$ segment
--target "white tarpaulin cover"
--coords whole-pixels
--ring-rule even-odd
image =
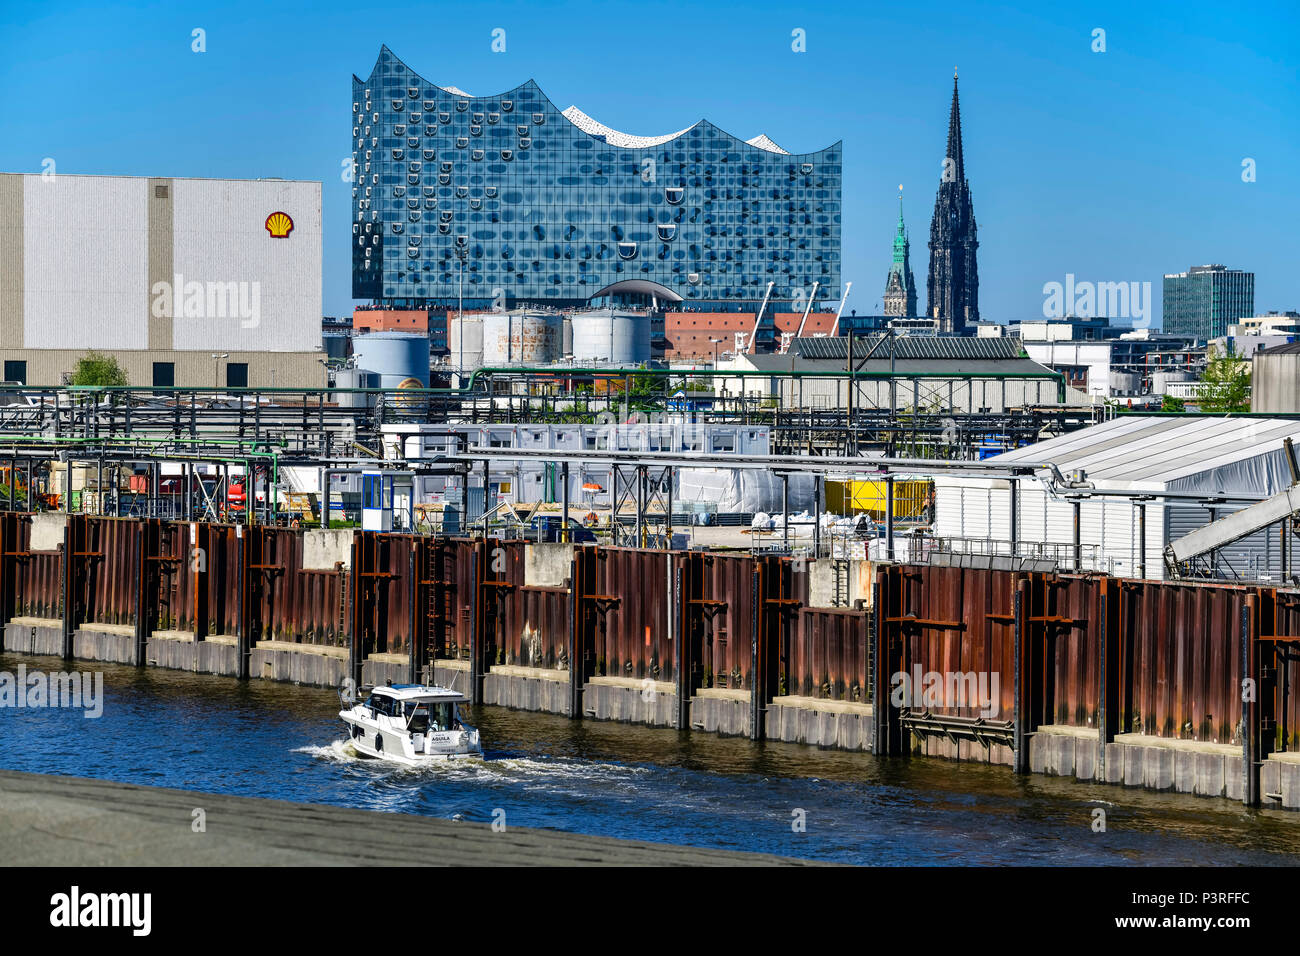
[[[767,471],[731,469],[692,469],[678,470],[674,501],[684,504],[702,502],[715,503],[719,512],[782,512],[782,479]],[[793,473],[789,478],[788,506],[791,512],[813,510],[814,476]]]

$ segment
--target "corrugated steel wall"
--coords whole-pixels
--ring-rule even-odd
[[[998,579],[998,572],[953,567],[897,566],[883,569],[878,576],[880,591],[876,613],[880,616],[882,636],[891,630],[902,636],[901,659],[896,662],[897,671],[881,675],[886,691],[905,685],[895,679],[896,672],[907,675],[914,696],[924,683],[913,680],[918,668],[922,676],[934,672],[944,675],[971,672],[988,675],[988,691],[993,692],[993,675],[997,676],[997,694],[993,697],[999,721],[1008,719],[1014,708],[1014,648],[1011,640],[1014,578]],[[982,716],[982,707],[939,703],[922,708],[941,716],[976,718]]]
[[[412,557],[417,539],[412,535],[371,532],[358,532],[355,539],[356,562],[351,572],[356,590],[356,606],[366,653],[409,654],[412,629],[411,579]],[[304,609],[296,602],[301,596],[301,585],[295,585],[292,594],[294,615],[300,615]],[[283,531],[289,535],[298,535],[301,548],[301,532]]]
[[[787,630],[785,660],[782,675],[782,692],[790,695],[865,703],[871,700],[869,621],[867,613],[842,609],[803,608],[798,611],[795,626]]]
[[[568,646],[570,625],[568,589],[556,587],[517,587],[509,597],[501,634],[504,664],[550,669],[565,669],[568,665]]]
[[[1260,728],[1276,738],[1276,745],[1296,750],[1300,735],[1295,703],[1300,675],[1300,595],[1266,588],[922,566],[883,567],[878,575],[882,659],[908,673],[985,671],[999,674],[1000,720],[1016,713],[1015,675],[1017,623],[1021,634],[1022,686],[1020,701],[1025,732],[1050,724],[1099,729],[1105,718],[1108,739],[1121,732],[1235,745],[1242,741],[1242,647],[1247,637],[1261,665],[1255,679],[1264,721]],[[974,709],[937,706],[931,709],[939,716],[976,717]],[[1244,614],[1257,604],[1258,614]]]
[[[1123,657],[1119,731],[1233,744],[1240,742],[1239,727],[1242,717],[1241,614],[1251,588],[1162,583],[1133,580],[1119,582],[1122,595],[1120,646]]]
[[[1300,592],[1266,588],[924,566],[886,565],[877,572],[877,645],[868,612],[807,607],[807,578],[785,557],[593,547],[577,551],[575,588],[525,586],[525,543],[356,532],[351,569],[304,569],[304,534],[299,530],[73,516],[68,525],[73,623],[135,624],[141,594],[148,602],[145,626],[208,634],[238,634],[241,608],[248,641],[263,639],[347,648],[357,633],[356,661],[374,653],[409,656],[417,669],[438,657],[475,658],[476,674],[498,663],[553,669],[571,668],[570,653],[582,655],[575,681],[594,675],[676,682],[678,660],[686,661],[684,692],[704,687],[749,690],[759,703],[780,694],[855,702],[871,700],[877,687],[888,693],[894,672],[997,674],[996,721],[1018,716],[1024,733],[1049,724],[1181,739],[1239,744],[1245,727],[1265,750],[1300,748]],[[0,514],[0,585],[7,615],[59,618],[65,582],[62,551],[32,552],[29,516]],[[921,708],[937,718],[987,718],[978,702],[937,702]],[[1242,684],[1254,680],[1258,706],[1243,708]],[[668,614],[678,599],[678,615],[669,629]],[[886,673],[872,675],[877,654]],[[1017,640],[1021,688],[1016,692]]]
[[[704,593],[706,630],[703,654],[705,687],[742,689],[751,687],[754,615],[757,602],[754,559],[746,556],[717,555],[711,554],[704,557]]]
[[[87,521],[89,550],[103,556],[87,562],[87,593],[85,617],[89,621],[119,625],[135,625],[137,577],[129,571],[138,567],[142,540],[137,522],[124,519],[92,518]]]
[[[432,624],[430,635],[431,643],[430,658],[463,659],[469,656],[472,602],[475,585],[475,543],[467,539],[425,539],[427,573],[423,579],[431,583],[427,605]]]
[[[253,615],[262,622],[262,638],[299,643],[338,646],[347,645],[342,574],[327,570],[308,570],[303,567],[304,541],[302,533],[291,529],[249,528],[250,574],[258,584],[254,591]],[[399,645],[406,630],[400,626],[407,620],[403,614],[405,589],[397,586],[389,588],[399,596],[392,610],[390,626],[397,623]],[[396,537],[389,547],[397,553],[394,559],[403,570],[406,566],[401,560],[409,549],[409,538]]]
[[[1261,601],[1260,618],[1261,649],[1265,649],[1272,645],[1273,652],[1271,664],[1275,669],[1275,688],[1277,697],[1275,747],[1289,751],[1300,751],[1300,644],[1270,641],[1269,637],[1293,637],[1300,641],[1300,593],[1293,591],[1265,592]]]
[[[60,552],[30,552],[31,534],[30,520],[24,520],[27,516],[17,515],[16,520],[16,558],[14,566],[14,611],[16,615],[46,618],[60,618],[62,613],[62,557]]]
[[[1031,623],[1031,635],[1044,642],[1046,662],[1043,711],[1037,719],[1039,723],[1081,727],[1098,727],[1098,711],[1100,643],[1104,631],[1101,613],[1101,589],[1094,578],[1033,575],[1031,593],[1038,606],[1031,608],[1031,616],[1045,619]]]
[[[596,593],[592,599],[597,615],[595,642],[597,676],[603,676],[670,681],[675,679],[674,656],[668,630],[669,557],[667,552],[626,548],[599,548],[597,556]]]

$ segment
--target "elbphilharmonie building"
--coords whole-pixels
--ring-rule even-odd
[[[617,290],[641,290],[668,302],[709,309],[757,305],[771,289],[771,304],[840,298],[841,143],[805,154],[787,152],[763,134],[743,141],[703,120],[666,136],[633,136],[608,128],[574,107],[560,111],[532,80],[498,95],[478,96],[425,80],[384,47],[368,79],[353,78],[353,295],[389,307],[454,307],[461,296],[466,309],[533,305],[576,306]]]

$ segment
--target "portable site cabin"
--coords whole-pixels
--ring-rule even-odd
[[[1084,487],[1074,490],[1051,486],[1049,469],[1037,469],[1034,477],[1018,478],[1016,539],[1023,554],[1042,544],[1044,553],[1063,556],[1062,569],[1072,568],[1076,501],[1078,509],[1081,568],[1130,577],[1165,578],[1163,553],[1167,544],[1196,529],[1287,488],[1293,481],[1283,441],[1287,436],[1300,445],[1300,420],[1232,417],[1122,416],[1114,420],[990,458],[990,464],[1055,465],[1066,478],[1081,470]],[[953,540],[952,550],[980,551],[981,543],[1010,543],[1012,536],[1010,478],[935,477],[935,535]],[[1284,569],[1280,523],[1233,542],[1213,555],[1210,563],[1219,577],[1277,581],[1300,567],[1300,558],[1290,557]],[[1145,518],[1145,543],[1139,532]]]
[[[413,493],[414,476],[410,471],[374,469],[362,472],[362,529],[369,531],[411,531],[415,526],[415,497]]]

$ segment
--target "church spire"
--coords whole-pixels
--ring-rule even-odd
[[[954,81],[952,98],[950,110],[950,116],[946,156],[951,162],[945,164],[945,177],[959,183],[965,181],[963,155],[957,73],[954,69]]]
[[[938,320],[940,332],[957,333],[968,331],[980,318],[978,303],[977,231],[970,188],[965,174],[957,76],[955,70],[950,114],[947,147],[932,219],[929,247],[930,253],[926,316]]]

